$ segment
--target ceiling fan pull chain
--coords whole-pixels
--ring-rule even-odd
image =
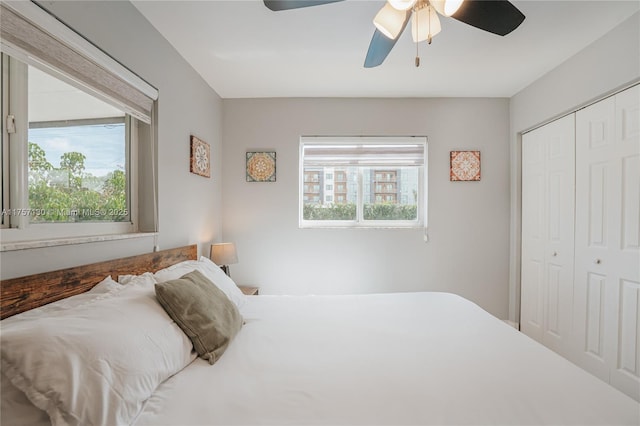
[[[417,40],[418,37],[416,37],[416,43],[415,41],[416,47],[415,67],[419,67],[420,66],[419,47],[419,43]],[[416,34],[419,34],[419,21],[417,18],[417,6],[414,6],[414,8],[413,13],[416,14],[416,18],[414,22],[416,27]]]
[[[431,22],[431,18],[432,8],[430,4],[428,4],[428,26],[429,28],[427,41],[430,46],[432,42]]]

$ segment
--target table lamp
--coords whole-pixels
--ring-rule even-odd
[[[234,243],[216,243],[218,244],[211,244],[210,259],[219,266],[230,277],[230,269],[228,265],[238,263],[237,251]]]

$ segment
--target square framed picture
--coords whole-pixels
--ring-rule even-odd
[[[246,182],[276,182],[276,152],[272,151],[248,151],[246,154]]]
[[[205,177],[210,178],[210,145],[193,135],[190,135],[190,172]]]
[[[450,151],[450,181],[481,181],[481,162],[480,151]]]

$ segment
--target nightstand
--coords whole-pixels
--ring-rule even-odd
[[[238,286],[244,295],[258,295],[259,293],[259,287],[245,286],[240,285]]]

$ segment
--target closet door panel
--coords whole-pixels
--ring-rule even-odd
[[[636,86],[616,96],[616,134],[618,151],[617,156],[620,160],[620,188],[621,192],[620,197],[620,224],[618,229],[621,237],[619,249],[623,259],[620,266],[624,269],[624,275],[635,281],[640,277],[640,104],[640,86]]]
[[[570,332],[573,272],[574,164],[574,116],[570,115],[523,135],[523,191],[521,309],[521,328],[524,333],[562,354],[566,354],[569,347],[568,340]]]
[[[563,310],[567,308],[562,305],[563,299],[561,294],[563,289],[562,284],[562,267],[550,263],[547,268],[546,291],[547,296],[546,317],[546,328],[545,330],[547,335],[546,340],[550,339],[557,340],[562,338],[562,320]]]
[[[587,274],[586,295],[586,312],[584,316],[585,322],[584,326],[583,345],[583,351],[600,365],[605,363],[604,343],[604,326],[605,322],[604,317],[605,314],[604,309],[606,276],[590,272]],[[608,380],[608,375],[603,371],[598,374],[603,379]],[[576,327],[579,331],[581,327]]]
[[[603,249],[607,249],[608,233],[605,208],[608,204],[608,200],[611,196],[608,191],[610,186],[611,174],[610,165],[606,163],[597,163],[590,165],[588,173],[588,180],[589,184],[588,193],[589,202],[588,209],[589,214],[588,221],[588,245],[593,248],[598,247]]]
[[[618,171],[616,183],[619,191],[615,200],[617,210],[612,220],[612,228],[616,233],[616,245],[612,249],[612,266],[615,270],[616,285],[612,289],[613,307],[615,311],[612,316],[611,339],[613,343],[611,357],[611,384],[640,401],[640,254],[638,242],[640,226],[640,86],[636,86],[615,96],[615,152],[612,161],[616,163]]]
[[[610,354],[605,352],[610,343],[612,302],[611,289],[615,282],[607,256],[612,234],[610,227],[611,214],[608,207],[613,200],[611,190],[614,177],[610,157],[615,135],[614,119],[615,115],[614,98],[608,98],[576,113],[576,195],[574,313],[574,350],[575,362],[595,375],[608,382],[609,378],[609,368],[607,361]]]
[[[638,352],[638,316],[637,318],[640,291],[640,287],[637,282],[632,282],[623,280],[621,284],[621,304],[620,309],[621,315],[620,332],[620,341],[619,345],[620,351],[620,363],[619,368],[630,374],[638,376],[638,360],[637,356]]]
[[[640,401],[640,127],[640,88],[636,86],[578,112],[576,126],[576,220],[574,332],[578,364],[602,378],[634,398]]]
[[[547,166],[547,220],[545,256],[547,282],[545,308],[545,334],[542,343],[564,356],[568,356],[572,314],[574,259],[574,232],[575,164],[575,116],[572,114],[544,126],[548,145]]]
[[[640,192],[638,188],[638,182],[640,182],[640,156],[636,155],[623,159],[622,172],[622,250],[631,255],[639,255],[640,241],[640,211]]]
[[[523,176],[522,219],[522,241],[521,320],[521,329],[524,333],[542,343],[543,331],[543,305],[545,274],[544,256],[545,248],[545,191],[546,187],[545,164],[545,145],[540,132],[533,131],[523,135],[523,149],[522,172]]]

